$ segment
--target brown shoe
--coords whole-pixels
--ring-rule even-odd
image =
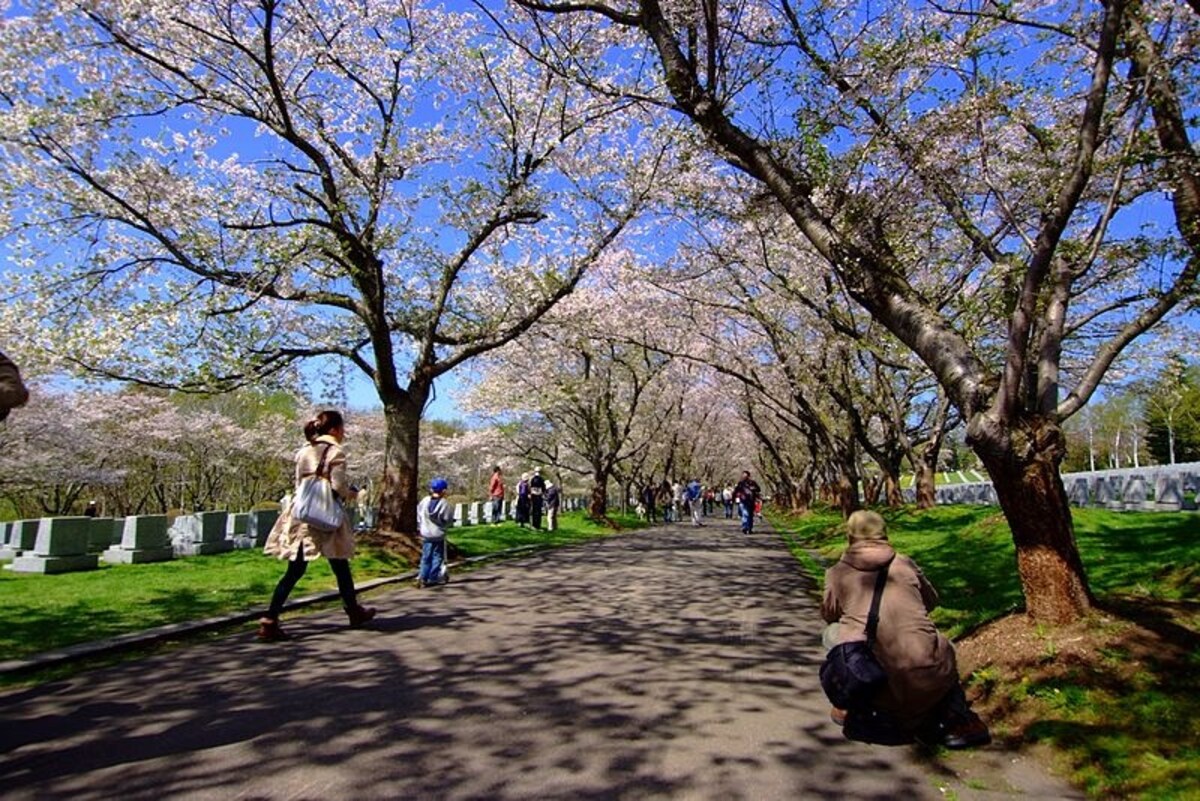
[[[349,618],[349,625],[352,627],[358,627],[370,621],[376,616],[376,612],[375,608],[364,607],[359,604],[354,607],[346,610]]]
[[[847,718],[847,710],[835,707],[831,707],[830,714],[830,719],[839,726],[844,726]]]
[[[278,620],[273,620],[266,618],[260,619],[259,626],[256,637],[259,641],[266,642],[275,642],[290,639],[289,635],[283,631]]]

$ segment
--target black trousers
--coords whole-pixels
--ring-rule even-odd
[[[302,544],[295,560],[289,561],[287,570],[276,585],[266,617],[277,621],[288,597],[301,577],[305,574],[308,564],[304,556]],[[340,596],[347,610],[357,607],[356,592],[348,560],[328,558],[330,565],[336,579]]]

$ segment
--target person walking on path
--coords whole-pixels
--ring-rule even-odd
[[[544,502],[547,520],[547,531],[556,531],[561,499],[561,495],[560,488],[552,481],[547,481],[544,496]]]
[[[541,525],[544,506],[544,493],[546,485],[540,467],[534,469],[533,474],[529,481],[530,505],[530,514],[532,527],[536,530],[541,530]]]
[[[734,489],[734,497],[739,505],[741,517],[741,529],[743,534],[750,534],[753,528],[756,506],[760,492],[759,485],[751,477],[750,471],[745,471]]]
[[[663,523],[672,523],[673,498],[671,485],[665,476],[658,488],[657,496],[659,505],[662,510],[663,518]]]
[[[0,352],[0,422],[7,418],[11,409],[22,406],[27,402],[29,395],[28,390],[21,378],[17,365],[2,352]]]
[[[724,510],[724,515],[727,520],[733,517],[734,493],[733,486],[727,484],[722,491],[722,499]]]
[[[702,486],[698,479],[692,479],[687,485],[686,491],[692,522],[695,527],[700,527],[704,525],[701,520],[703,507],[702,492]]]
[[[885,520],[873,511],[858,510],[847,520],[848,546],[838,562],[827,570],[821,615],[829,624],[822,637],[827,649],[842,643],[867,640],[867,624],[880,571],[887,570],[881,593],[873,652],[887,676],[886,685],[874,698],[870,706],[921,741],[953,748],[966,748],[991,742],[987,727],[970,708],[960,683],[953,645],[936,628],[928,614],[938,603],[938,594],[912,558],[897,553],[887,539]],[[843,710],[833,709],[831,718],[845,726],[847,738],[871,741],[869,729],[879,714],[859,709]],[[857,729],[867,736],[856,736]]]
[[[355,543],[348,515],[343,515],[341,525],[335,529],[325,529],[293,519],[291,503],[270,531],[263,552],[289,561],[287,570],[276,586],[268,610],[260,622],[257,637],[264,642],[286,639],[279,620],[283,607],[290,593],[305,572],[310,561],[325,555],[337,581],[338,589],[351,626],[359,626],[371,620],[376,614],[375,609],[361,606],[358,602],[349,562],[354,553]],[[305,424],[304,431],[308,443],[295,454],[295,482],[297,489],[304,478],[320,474],[327,477],[337,498],[343,503],[353,500],[359,492],[346,481],[346,456],[341,446],[345,433],[344,419],[339,412],[327,409]]]
[[[652,482],[648,481],[643,488],[642,493],[642,503],[645,510],[645,517],[648,522],[653,523],[657,523],[657,514],[656,495],[655,488]]]
[[[430,484],[430,493],[418,503],[417,514],[419,530],[422,541],[422,550],[418,572],[417,587],[423,588],[446,583],[446,579],[442,574],[446,544],[446,529],[452,524],[453,520],[445,495],[448,488],[447,480],[439,477],[433,479]]]
[[[500,524],[502,520],[503,503],[505,494],[505,486],[503,480],[501,467],[497,464],[493,470],[489,484],[489,495],[491,503],[491,522],[494,526]]]

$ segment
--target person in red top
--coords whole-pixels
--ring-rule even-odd
[[[491,521],[493,525],[499,525],[502,520],[503,502],[505,495],[505,487],[502,476],[502,470],[500,466],[496,465],[493,470],[489,485],[489,495],[491,502]]]

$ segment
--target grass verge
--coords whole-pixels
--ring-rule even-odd
[[[0,652],[10,659],[159,626],[264,607],[284,568],[280,561],[256,549],[137,565],[102,565],[97,570],[55,575],[23,574],[0,570]],[[578,513],[562,515],[558,532],[532,531],[507,522],[497,526],[476,526],[451,531],[450,538],[464,556],[479,556],[525,545],[539,544],[556,547],[599,537],[639,525],[636,519],[616,516],[609,527],[597,523]],[[356,583],[402,573],[413,568],[407,560],[378,547],[361,544],[352,563]],[[293,592],[295,598],[337,588],[326,559],[313,562]]]
[[[1185,514],[1127,513],[1088,509],[1074,510],[1077,542],[1100,608],[1090,618],[1070,626],[1051,628],[1034,625],[1018,612],[1022,603],[1010,530],[996,508],[953,506],[926,510],[882,510],[889,521],[889,537],[899,550],[913,557],[940,592],[942,605],[931,615],[944,631],[958,638],[959,661],[974,700],[1000,739],[1014,746],[1031,741],[1049,745],[1074,782],[1094,798],[1151,799],[1200,799],[1200,535],[1200,516]],[[837,559],[846,542],[840,514],[818,511],[799,517],[775,517],[775,524],[806,568]]]

